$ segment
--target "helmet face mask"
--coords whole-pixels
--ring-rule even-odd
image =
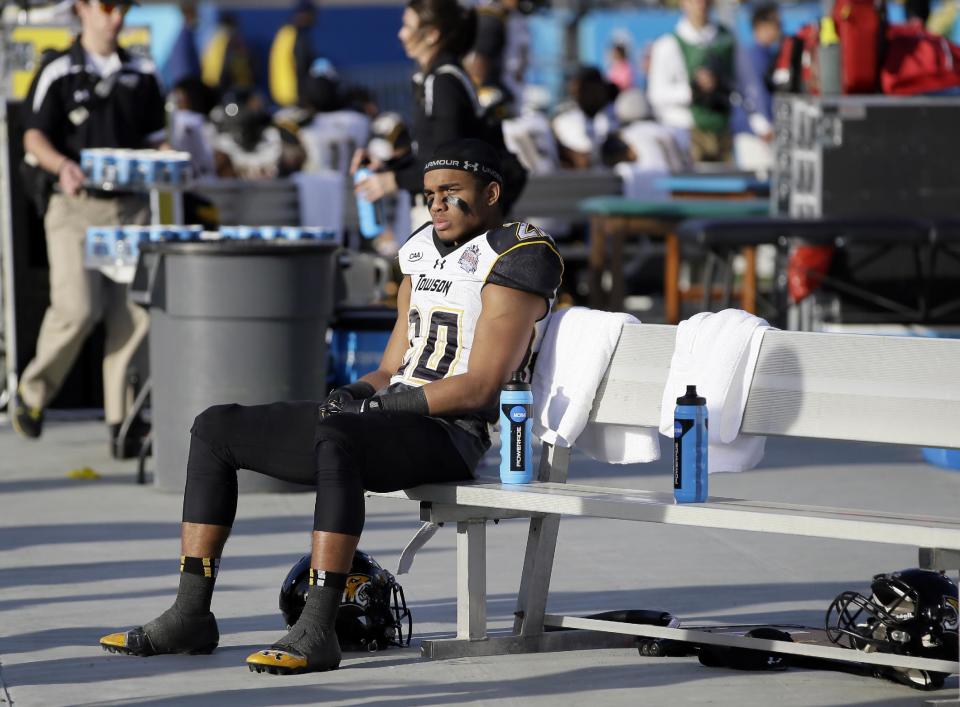
[[[381,567],[370,555],[357,550],[353,562],[341,600],[336,625],[337,636],[343,650],[358,650],[377,651],[392,645],[403,647],[409,645],[412,631],[412,616],[406,604],[403,590],[391,573]],[[281,587],[279,602],[282,615],[288,627],[297,621],[305,603],[309,586],[310,554],[301,557],[288,574]]]
[[[898,572],[876,575],[872,581],[870,598],[853,591],[842,592],[832,602],[826,614],[826,632],[829,640],[841,646],[867,652],[879,652],[956,661],[958,657],[957,585],[943,573],[932,570],[910,569]],[[888,668],[885,675],[913,687],[932,689],[941,686],[946,675],[919,670]]]

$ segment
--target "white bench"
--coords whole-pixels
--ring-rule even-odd
[[[943,661],[714,634],[706,632],[549,615],[545,611],[561,514],[906,545],[920,548],[920,565],[942,569],[960,569],[960,518],[941,518],[713,497],[704,504],[675,505],[672,494],[566,483],[570,450],[544,445],[536,482],[519,487],[481,481],[426,485],[382,496],[420,501],[422,520],[457,524],[457,638],[423,642],[424,657],[444,658],[629,644],[634,635],[709,644],[758,648],[792,654],[956,673],[958,665]],[[764,339],[741,427],[742,433],[891,443],[960,448],[960,341],[953,340],[769,331]],[[600,423],[656,427],[677,328],[663,325],[627,325],[596,398],[591,418]],[[486,636],[485,522],[510,517],[531,517],[512,635]],[[581,628],[587,631],[544,631],[545,627]]]

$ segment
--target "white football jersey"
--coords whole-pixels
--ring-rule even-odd
[[[398,256],[402,272],[411,278],[411,294],[408,315],[409,345],[400,369],[391,379],[391,384],[399,383],[415,386],[466,372],[469,368],[470,356],[477,323],[482,310],[481,291],[488,282],[542,295],[548,303],[548,313],[536,324],[531,343],[523,364],[526,380],[530,380],[529,371],[545,331],[562,275],[562,260],[551,237],[535,226],[524,223],[508,223],[488,231],[452,250],[435,236],[432,225],[428,223],[415,232],[401,248]]]

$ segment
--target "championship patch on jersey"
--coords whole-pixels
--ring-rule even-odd
[[[463,252],[459,260],[459,266],[466,272],[470,274],[475,273],[479,265],[480,257],[480,251],[478,245],[471,245]]]

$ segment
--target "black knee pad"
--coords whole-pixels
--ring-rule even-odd
[[[235,404],[222,404],[208,407],[196,417],[190,431],[192,435],[199,437],[210,444],[216,444],[221,435],[221,432],[228,428],[229,420],[233,413],[242,406]]]
[[[223,446],[223,431],[228,429],[230,413],[241,406],[234,405],[218,405],[209,407],[196,417],[191,430],[191,439],[188,454],[183,512],[183,521],[188,522],[232,526],[235,516],[238,490],[236,473],[237,463]]]
[[[338,439],[321,437],[318,441],[315,449],[316,463],[316,482],[318,487],[329,486],[342,487],[360,483],[360,478],[354,456],[348,446]]]
[[[191,439],[188,455],[182,519],[186,522],[209,524],[231,527],[235,518],[238,490],[236,464],[229,456],[216,449],[200,435],[193,433]]]

